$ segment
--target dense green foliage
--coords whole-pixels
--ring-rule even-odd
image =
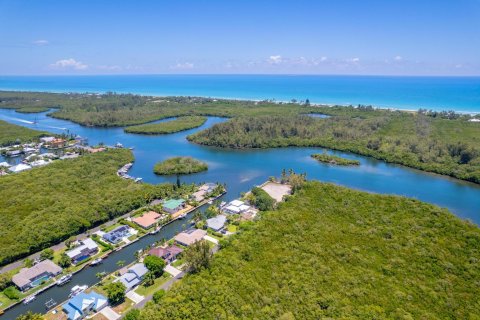
[[[0,120],[0,146],[4,146],[27,142],[36,141],[43,136],[49,135],[48,132],[39,131],[8,123],[4,121]]]
[[[126,313],[123,319],[126,320],[140,320],[140,310],[138,309],[132,309]]]
[[[107,296],[109,301],[112,305],[116,305],[124,301],[125,299],[126,292],[126,288],[124,284],[119,281],[115,281],[117,282],[112,282],[104,286],[105,291],[107,292]]]
[[[332,155],[325,153],[321,153],[323,154],[312,154],[311,157],[319,161],[320,162],[337,165],[346,166],[356,165],[360,165],[360,161],[356,160],[353,160]]]
[[[204,269],[208,268],[210,264],[212,255],[209,244],[206,240],[202,240],[196,242],[188,247],[183,254],[183,258],[185,262],[186,270],[191,273],[195,273],[199,272]]]
[[[18,300],[20,297],[20,292],[13,286],[9,286],[11,287],[7,287],[3,292],[9,299],[14,300]]]
[[[335,116],[325,119],[317,119],[305,116],[289,117],[241,117],[217,125],[188,137],[192,141],[206,145],[234,148],[257,148],[299,146],[315,146],[347,151],[424,170],[452,176],[480,184],[480,127],[478,123],[469,122],[462,118],[446,119],[415,113],[363,110],[344,107],[345,116]]]
[[[116,172],[122,165],[134,161],[130,151],[118,149],[94,154],[85,155],[76,159],[57,161],[47,166],[36,168],[13,175],[5,176],[0,179],[0,264],[4,264],[62,241],[69,237],[148,203],[156,198],[165,196],[173,192],[173,185],[161,185],[137,184],[130,180],[123,179],[117,176]]]
[[[393,196],[371,194],[328,184],[308,182],[277,210],[264,213],[261,219],[229,241],[222,250],[215,255],[209,269],[188,276],[166,293],[160,305],[149,305],[143,310],[141,320],[177,319],[477,319],[480,315],[480,302],[478,298],[478,284],[480,279],[480,229],[476,226],[458,219],[446,210],[416,200]]]
[[[206,122],[207,118],[202,116],[184,116],[170,121],[152,124],[146,124],[128,127],[123,130],[128,133],[145,134],[153,135],[156,134],[166,134],[173,133],[190,129],[198,127],[202,125]]]
[[[155,256],[151,255],[147,255],[149,256],[145,257],[144,262],[143,262],[145,266],[155,277],[159,277],[163,274],[163,270],[165,267],[165,262],[162,258]]]
[[[208,170],[208,165],[205,163],[191,157],[173,157],[175,158],[170,158],[162,162],[155,164],[154,169],[154,173],[160,175],[169,175],[188,174],[195,173]]]
[[[260,188],[256,187],[255,186],[252,190],[253,199],[252,200],[253,205],[259,209],[260,211],[264,211],[271,210],[274,208],[275,201],[267,192]]]
[[[157,291],[153,294],[153,298],[152,296],[154,302],[156,303],[160,303],[160,302],[165,295],[166,291],[163,289],[161,289]]]
[[[30,311],[25,314],[21,315],[15,319],[18,320],[44,320],[44,318],[42,314],[37,313],[33,313]]]

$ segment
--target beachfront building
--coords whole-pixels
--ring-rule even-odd
[[[102,295],[93,291],[89,293],[82,292],[72,298],[68,300],[68,302],[62,305],[62,309],[66,315],[68,320],[74,320],[83,319],[89,315],[95,313],[99,311],[108,305],[108,299]]]
[[[193,244],[198,241],[202,240],[207,233],[205,230],[195,229],[191,229],[182,232],[175,236],[174,239],[177,244],[185,246],[189,246]]]
[[[239,214],[248,210],[252,207],[248,205],[243,201],[239,200],[233,200],[224,207],[222,208],[225,213],[232,214]]]
[[[62,268],[57,265],[50,260],[44,260],[29,268],[25,268],[21,269],[19,273],[15,274],[12,278],[12,282],[21,290],[24,291],[39,285],[62,272]]]
[[[131,266],[133,267],[128,268],[126,272],[115,281],[119,281],[125,285],[126,289],[127,292],[134,288],[135,287],[140,284],[148,270],[143,263],[138,263]]]
[[[173,214],[181,210],[185,207],[185,200],[181,199],[170,199],[163,203],[162,209],[166,212],[172,214]]]
[[[114,244],[121,242],[124,237],[127,237],[131,235],[130,232],[130,227],[125,225],[122,225],[107,233],[103,234],[102,238],[111,243]]]
[[[183,252],[183,249],[175,245],[171,245],[167,247],[160,247],[154,248],[149,251],[149,255],[153,255],[162,258],[168,264],[172,262],[176,259],[179,254]]]
[[[226,216],[224,215],[217,215],[217,216],[206,220],[207,227],[217,232],[223,229],[227,220]]]
[[[150,211],[146,213],[145,212],[142,216],[135,218],[133,218],[132,221],[141,227],[145,229],[149,229],[155,226],[161,216],[161,215],[154,211]]]
[[[97,243],[90,238],[85,239],[80,241],[80,245],[66,252],[66,255],[69,256],[72,261],[73,264],[76,264],[82,261],[87,259],[92,256],[98,253],[99,249]]]

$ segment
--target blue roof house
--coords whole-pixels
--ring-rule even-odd
[[[130,227],[125,225],[122,225],[103,235],[103,239],[104,239],[113,244],[116,244],[122,241],[122,238],[130,235]]]
[[[143,263],[138,263],[127,269],[126,273],[119,278],[118,281],[119,281],[125,285],[127,293],[129,291],[136,286],[140,284],[148,270],[144,265]]]
[[[216,217],[206,220],[206,221],[208,228],[209,228],[215,231],[219,231],[223,228],[225,224],[227,219],[225,215],[217,215]]]
[[[72,320],[83,319],[90,314],[94,313],[99,311],[108,305],[108,299],[102,295],[92,291],[93,292],[88,293],[82,292],[72,298],[66,303],[61,307],[67,316],[68,320]]]

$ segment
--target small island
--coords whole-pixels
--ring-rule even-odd
[[[162,162],[155,164],[154,169],[154,173],[158,175],[170,175],[189,174],[196,173],[208,170],[208,165],[200,160],[195,159],[191,157],[173,157],[175,158],[170,158]]]
[[[349,166],[356,166],[360,165],[360,161],[348,159],[332,155],[326,154],[328,153],[324,153],[322,154],[312,154],[311,157],[321,162],[334,165]]]
[[[167,134],[174,133],[195,128],[201,126],[206,122],[207,118],[203,116],[183,116],[171,121],[139,125],[131,126],[124,129],[125,132],[130,133],[151,135],[160,134]]]

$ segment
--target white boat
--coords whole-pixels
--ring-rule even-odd
[[[94,260],[89,264],[92,266],[94,266],[102,263],[103,261],[103,259],[102,258],[98,258]]]
[[[155,229],[150,232],[151,235],[157,234],[161,229],[161,227],[159,227]]]
[[[182,219],[186,217],[188,215],[185,213],[181,215],[177,218],[179,219]]]
[[[66,274],[68,275],[63,276],[59,279],[58,279],[56,283],[59,287],[60,286],[70,281],[72,277],[72,275],[70,274]]]
[[[69,295],[70,298],[75,296],[84,291],[89,287],[86,285],[78,286],[80,285],[75,285],[75,286],[71,288],[71,291]]]
[[[36,295],[34,293],[33,295],[26,297],[23,302],[24,304],[28,304],[32,302],[32,301],[36,299]]]
[[[210,199],[207,203],[211,205],[212,203],[213,205],[213,201],[211,200]]]

